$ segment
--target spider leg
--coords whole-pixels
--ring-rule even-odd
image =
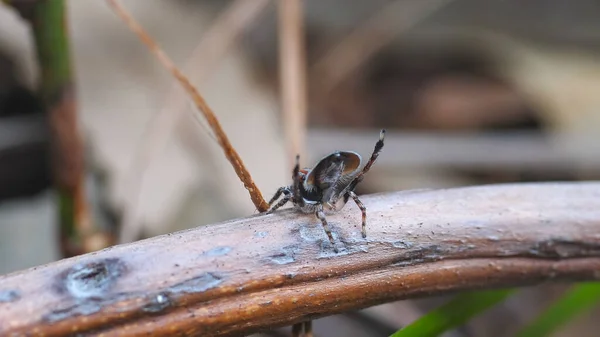
[[[287,190],[288,190],[288,187],[284,186],[285,187],[280,187],[276,192],[269,202],[268,205],[271,206],[281,195],[283,193]]]
[[[304,200],[301,194],[301,181],[300,174],[299,155],[296,156],[296,161],[295,165],[293,169],[293,185],[292,189],[293,193],[293,198],[296,203],[301,207],[305,205]]]
[[[282,193],[285,196],[276,204],[270,209],[266,212],[266,214],[270,214],[279,208],[283,206],[292,199],[292,194],[288,187],[283,187],[278,190],[276,194],[269,203],[269,207]]]
[[[369,160],[363,168],[362,170],[354,179],[350,184],[348,190],[353,191],[358,183],[359,183],[364,179],[364,175],[368,172],[378,157],[384,145],[385,129],[380,130],[380,137],[376,144]]]
[[[323,211],[323,207],[322,205],[318,205],[316,213],[316,216],[321,220],[324,230],[326,233],[333,247],[335,252],[338,253],[338,249],[336,248],[334,239]]]
[[[351,197],[360,209],[362,213],[362,234],[363,238],[366,238],[366,216],[367,218],[366,212],[366,208],[355,193],[353,191],[349,191],[344,197],[346,201],[349,197]]]

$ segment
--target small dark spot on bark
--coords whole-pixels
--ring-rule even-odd
[[[281,251],[276,253],[269,256],[269,260],[274,263],[278,264],[283,265],[295,262],[295,254],[298,248],[297,246],[293,245],[290,246],[282,247]]]
[[[142,309],[145,312],[155,313],[160,312],[169,307],[173,304],[168,292],[161,292],[152,297],[149,303],[143,306]]]
[[[0,303],[4,303],[13,302],[18,300],[22,297],[21,296],[19,291],[10,289],[11,290],[0,290]]]
[[[398,240],[393,242],[392,241],[392,246],[396,248],[409,249],[413,247],[413,245],[410,241]]]
[[[266,238],[264,237],[268,236],[268,232],[264,231],[260,231],[256,233],[255,234],[254,236],[258,238]]]
[[[110,289],[123,274],[126,270],[125,266],[119,259],[113,258],[84,263],[76,265],[57,275],[57,285],[56,290],[60,293],[68,292],[73,297],[77,299],[94,298],[103,298]]]

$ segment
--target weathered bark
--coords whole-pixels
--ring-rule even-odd
[[[318,220],[313,216],[285,210],[272,215],[259,215],[206,226],[118,246],[0,277],[0,335],[27,333],[55,336],[79,333],[102,333],[106,336],[154,334],[219,336],[244,334],[404,298],[446,293],[457,290],[531,285],[553,280],[600,280],[600,182],[496,185],[439,190],[422,190],[363,196],[368,212],[368,236],[363,240],[360,229],[360,211],[353,203],[329,217],[340,252],[335,254]]]

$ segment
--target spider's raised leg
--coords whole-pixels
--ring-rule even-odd
[[[352,191],[348,191],[344,197],[346,201],[351,197],[360,209],[362,213],[362,234],[363,238],[366,238],[366,216],[367,218],[366,212],[366,208],[355,193]]]
[[[334,239],[323,211],[323,207],[320,203],[317,207],[316,216],[321,220],[324,230],[326,233],[333,247],[335,252],[338,253],[338,249],[336,248]]]
[[[293,197],[296,204],[301,207],[305,205],[304,200],[301,193],[301,178],[300,174],[299,155],[296,156],[296,161],[295,165],[293,169],[293,183],[292,187]]]
[[[269,202],[269,206],[283,194],[284,195],[282,199],[276,204],[266,212],[266,214],[270,214],[279,208],[283,206],[292,199],[292,193],[289,188],[290,187],[282,187],[277,190],[277,191],[274,196]]]
[[[380,130],[380,136],[374,148],[374,150],[369,160],[363,168],[361,172],[357,175],[351,183],[348,189],[349,191],[353,191],[358,183],[359,183],[364,179],[364,175],[369,171],[371,167],[378,157],[384,145],[385,129]]]

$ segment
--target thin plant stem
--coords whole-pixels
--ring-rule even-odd
[[[263,212],[268,209],[268,205],[262,196],[261,192],[255,184],[237,152],[233,147],[214,113],[199,92],[191,83],[187,78],[174,64],[166,54],[127,11],[123,8],[117,0],[107,0],[107,3],[112,7],[115,12],[141,40],[157,58],[160,62],[179,82],[193,100],[199,110],[202,112],[213,132],[226,157],[232,165],[236,173],[248,191],[252,201],[259,212]]]

